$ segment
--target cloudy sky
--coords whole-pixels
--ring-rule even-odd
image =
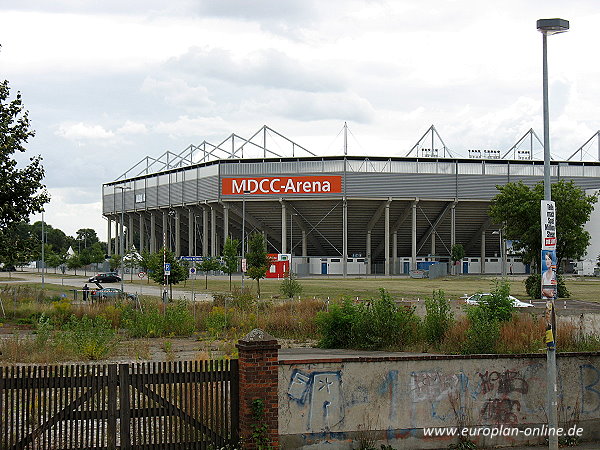
[[[465,155],[468,148],[508,149],[531,127],[542,137],[541,36],[535,25],[538,18],[560,17],[570,20],[570,32],[549,38],[550,99],[553,156],[566,158],[600,128],[600,63],[594,53],[600,38],[596,30],[600,15],[597,0],[505,0],[501,2],[474,0],[326,0],[88,0],[0,0],[0,78],[9,80],[13,93],[20,90],[37,136],[30,142],[28,155],[42,154],[47,175],[45,181],[53,199],[46,209],[46,221],[70,234],[83,227],[93,227],[104,240],[107,226],[101,216],[101,188],[147,155],[157,157],[166,150],[178,152],[205,139],[216,144],[233,132],[248,137],[265,124],[320,155],[342,154],[341,128],[346,120],[350,130],[349,155],[405,155],[432,123],[455,155]]]

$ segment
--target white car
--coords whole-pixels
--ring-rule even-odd
[[[491,296],[491,293],[479,293],[470,296],[466,298],[465,302],[470,305],[478,305],[482,297],[487,296]],[[535,306],[531,303],[523,302],[513,296],[508,296],[513,302],[513,306],[519,308],[530,307]]]

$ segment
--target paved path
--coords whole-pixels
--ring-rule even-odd
[[[87,277],[83,275],[79,276],[70,275],[64,278],[57,276],[45,276],[45,283],[57,285],[63,285],[67,289],[81,289],[86,282],[92,290],[96,285],[88,282],[89,277],[93,275],[89,273]],[[162,287],[153,285],[127,282],[129,281],[123,279],[123,290],[129,293],[133,293],[141,295],[148,295],[160,297],[162,293]],[[5,284],[24,282],[32,282],[41,283],[41,274],[34,272],[13,272],[12,276],[21,280],[4,280],[0,283]],[[173,299],[192,299],[192,291],[184,289],[173,289]],[[193,293],[196,301],[212,301],[212,295],[209,293],[194,291]],[[101,286],[121,288],[121,283],[105,283]]]

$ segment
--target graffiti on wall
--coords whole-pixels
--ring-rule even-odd
[[[600,370],[589,364],[580,365],[581,396],[582,400],[582,413],[594,413],[600,410]]]
[[[298,404],[307,409],[307,431],[329,431],[343,420],[344,416],[344,409],[342,391],[341,371],[329,371],[306,373],[295,369],[288,387],[288,397],[292,399]]]

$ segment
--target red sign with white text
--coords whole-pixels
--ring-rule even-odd
[[[236,178],[222,178],[222,195],[263,194],[317,194],[342,193],[342,176],[303,176],[285,177],[281,177]]]

